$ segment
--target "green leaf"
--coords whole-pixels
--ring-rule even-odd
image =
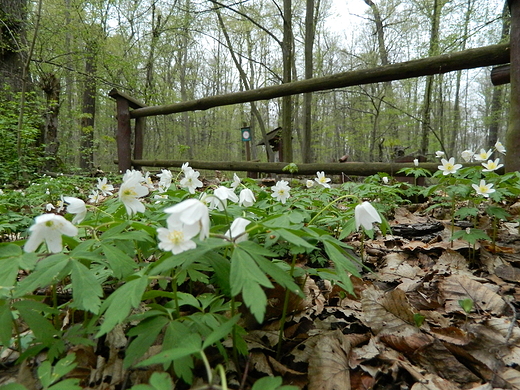
[[[53,385],[46,390],[81,390],[83,387],[79,385],[79,379],[74,379],[70,378],[59,382]]]
[[[283,381],[281,377],[273,377],[265,376],[256,381],[251,389],[252,390],[298,390],[300,387],[290,385],[286,385],[282,386]]]
[[[114,273],[114,276],[118,278],[125,278],[129,276],[134,270],[137,266],[134,260],[121,250],[116,247],[104,243],[100,246],[105,255],[110,267]]]
[[[135,366],[140,367],[156,364],[163,364],[173,362],[174,360],[182,358],[196,353],[201,351],[202,341],[201,336],[197,333],[192,333],[187,335],[180,345],[179,347],[163,351],[152,357],[145,360],[146,361],[140,362]]]
[[[486,234],[484,230],[471,228],[468,230],[466,229],[457,231],[452,235],[451,240],[461,239],[466,241],[472,245],[474,245],[477,241],[482,239],[485,240],[491,240],[491,238]]]
[[[12,313],[8,304],[3,301],[0,307],[0,341],[4,347],[10,347],[10,343],[12,332],[13,322],[13,317]]]
[[[12,383],[10,383],[1,387],[2,390],[28,390],[26,387],[20,384]]]
[[[491,216],[493,216],[499,219],[506,220],[510,215],[506,210],[501,207],[497,206],[488,206],[486,209],[486,213]]]
[[[242,246],[237,246],[234,250],[231,259],[230,279],[231,287],[231,292],[233,296],[237,295],[248,285],[255,284],[259,284],[272,289],[273,286],[265,274],[258,266],[249,253],[242,249]]]
[[[126,283],[120,287],[109,296],[101,306],[101,313],[104,313],[104,320],[99,331],[95,337],[98,338],[112,330],[116,325],[124,321],[128,316],[132,308],[138,308],[145,290],[148,285],[148,279],[145,275]]]
[[[127,349],[124,361],[124,368],[126,369],[136,362],[138,359],[143,357],[146,352],[156,339],[161,331],[168,322],[168,318],[161,316],[155,316],[155,317],[147,319],[138,324],[136,327],[131,329],[128,333],[129,337],[137,336],[130,344]]]
[[[474,304],[473,300],[469,298],[466,299],[457,301],[459,304],[464,311],[468,314],[472,311]]]
[[[59,333],[54,327],[49,320],[48,320],[41,315],[42,307],[50,309],[45,305],[35,301],[29,300],[14,302],[14,307],[19,311],[20,315],[28,325],[37,339],[46,346],[49,347],[55,343],[54,335],[55,337]]]
[[[262,323],[265,315],[267,303],[267,298],[265,293],[259,284],[253,283],[248,283],[243,287],[242,292],[242,297],[245,304],[249,309],[255,318],[258,323]]]
[[[92,313],[97,314],[101,305],[100,297],[103,297],[103,291],[101,286],[92,272],[83,264],[77,261],[71,261],[71,271],[73,299],[72,306],[81,310],[88,311]]]
[[[278,232],[283,239],[290,243],[294,245],[313,250],[316,247],[308,242],[302,238],[298,236],[298,231],[292,231],[288,229],[277,229],[276,231]]]
[[[169,374],[165,372],[154,372],[151,377],[149,382],[151,386],[152,386],[154,390],[170,390],[174,388],[174,385],[172,380]]]
[[[240,318],[240,314],[235,316],[219,326],[210,333],[206,338],[201,348],[204,349],[210,346],[219,341],[228,335],[232,330],[234,326]]]
[[[43,387],[46,388],[50,386],[55,380],[60,379],[58,378],[53,378],[52,368],[51,364],[48,360],[42,362],[37,371],[38,373],[38,378],[40,381]]]
[[[56,375],[61,378],[67,374],[74,369],[77,365],[75,362],[76,357],[75,353],[70,353],[64,358],[59,360],[55,365],[53,370],[55,375]]]
[[[33,272],[19,283],[15,290],[14,298],[18,298],[28,293],[32,293],[35,289],[46,287],[59,281],[67,274],[68,274],[69,256],[65,254],[56,254],[43,259],[37,266],[34,272]]]

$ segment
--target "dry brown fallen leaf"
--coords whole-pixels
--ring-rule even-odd
[[[338,329],[318,336],[318,340],[309,361],[308,376],[309,374],[309,383],[308,390],[351,390],[350,379],[349,357],[351,350],[351,346],[348,340]]]

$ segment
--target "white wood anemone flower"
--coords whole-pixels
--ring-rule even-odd
[[[148,195],[149,190],[146,186],[142,185],[138,175],[130,176],[130,178],[122,183],[119,192],[119,199],[124,205],[128,214],[130,217],[134,214],[138,212],[145,212],[145,206],[138,198]]]
[[[485,181],[486,180],[481,180],[479,184],[480,185],[474,184],[472,184],[472,186],[475,190],[478,195],[481,195],[487,198],[488,198],[490,194],[495,192],[496,190],[492,188],[494,184],[489,183],[488,185]]]
[[[328,184],[331,180],[330,178],[325,177],[325,175],[324,171],[319,171],[316,173],[317,177],[313,180],[317,181],[315,182],[326,188],[331,188],[331,186],[332,185]]]
[[[172,172],[168,169],[161,169],[161,173],[157,175],[160,179],[158,184],[159,190],[159,192],[164,192],[168,190],[171,185],[173,177]]]
[[[245,189],[242,189],[239,195],[239,203],[238,201],[239,206],[248,207],[252,206],[255,203],[256,199],[254,194],[253,191],[247,188],[243,188]]]
[[[482,165],[485,169],[483,169],[483,172],[489,172],[494,171],[502,167],[503,165],[504,164],[500,164],[500,160],[498,157],[495,161],[491,160],[488,160],[487,163],[481,163]]]
[[[506,154],[506,150],[503,144],[498,140],[497,140],[494,146],[495,146],[495,148],[499,153]]]
[[[45,242],[49,251],[53,253],[57,253],[62,251],[62,235],[71,236],[76,236],[78,233],[78,228],[62,216],[54,214],[44,214],[35,218],[35,223],[29,228],[30,236],[24,246],[25,252],[34,252],[39,247],[42,242]]]
[[[248,233],[246,233],[246,227],[252,222],[248,220],[241,217],[237,217],[232,223],[229,230],[225,234],[226,237],[230,239],[230,241],[237,243],[248,240]]]
[[[181,223],[186,230],[192,227],[196,230],[200,240],[203,240],[209,236],[210,223],[208,207],[201,200],[190,198],[179,203],[164,210],[166,213],[170,214],[167,219],[168,229],[178,227]]]
[[[202,187],[203,183],[197,178],[200,176],[200,172],[194,170],[190,168],[192,170],[186,170],[184,173],[184,177],[180,182],[180,186],[183,188],[187,188],[190,193],[191,194],[195,194],[196,189]]]
[[[113,185],[109,184],[108,185],[107,178],[105,177],[103,178],[98,178],[98,180],[97,189],[100,190],[103,196],[112,196],[113,194],[114,189]]]
[[[356,229],[359,230],[359,227],[362,226],[367,230],[373,229],[373,223],[376,222],[381,223],[382,221],[380,216],[376,209],[368,202],[364,201],[355,207],[355,217]]]
[[[474,152],[470,150],[464,150],[461,154],[461,156],[464,160],[466,162],[470,162],[474,155]]]
[[[77,224],[82,222],[85,218],[87,213],[87,209],[84,201],[78,198],[74,197],[62,197],[67,206],[67,212],[75,215],[72,221],[73,224]]]
[[[492,151],[491,149],[487,151],[485,149],[481,149],[479,153],[475,153],[473,157],[475,161],[485,161],[489,159],[492,153]]]
[[[196,243],[192,239],[199,233],[199,229],[196,224],[188,225],[178,221],[177,223],[170,223],[167,228],[157,228],[159,242],[158,246],[160,250],[170,251],[174,254],[178,254],[188,250],[196,248]]]
[[[279,180],[272,188],[272,192],[271,196],[282,203],[283,204],[285,204],[287,200],[290,196],[290,186],[289,186],[287,181],[283,180]]]
[[[219,186],[216,190],[215,188],[213,195],[219,199],[221,201],[216,204],[218,209],[222,212],[227,206],[227,200],[229,200],[236,203],[240,201],[239,200],[238,196],[234,193],[234,189],[223,186]]]
[[[461,168],[463,166],[460,164],[455,164],[455,160],[452,156],[449,160],[443,159],[441,159],[441,161],[442,165],[438,166],[438,169],[442,171],[444,176],[445,175],[446,175],[457,172],[457,170]]]
[[[230,186],[231,186],[231,188],[235,189],[241,184],[241,180],[235,172],[233,176],[233,181]]]

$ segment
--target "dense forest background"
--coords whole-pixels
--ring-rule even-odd
[[[366,5],[363,13],[334,15],[331,0],[240,1],[150,0],[37,0],[0,0],[2,27],[2,84],[6,84],[1,105],[0,135],[7,141],[3,148],[6,156],[17,154],[27,161],[32,155],[30,151],[41,148],[48,169],[72,168],[115,170],[116,146],[115,102],[107,94],[114,87],[149,105],[161,105],[268,86],[301,79],[369,68],[508,41],[508,10],[504,0],[363,0]],[[156,159],[228,161],[246,159],[240,129],[244,124],[251,127],[254,145],[261,140],[262,134],[284,124],[283,111],[289,113],[293,131],[294,162],[332,162],[347,154],[350,161],[390,161],[398,147],[407,154],[421,153],[429,157],[440,148],[450,155],[457,155],[465,149],[485,148],[503,137],[507,127],[509,86],[492,86],[487,68],[445,74],[335,90],[261,102],[221,107],[205,111],[150,117],[146,121],[144,158]],[[262,146],[254,146],[251,157],[265,162],[268,158]]]

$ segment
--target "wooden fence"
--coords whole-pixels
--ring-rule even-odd
[[[118,158],[115,162],[122,173],[133,166],[138,169],[142,166],[159,167],[179,167],[184,161],[170,161],[142,160],[144,118],[148,116],[173,114],[188,111],[204,110],[215,107],[277,98],[285,96],[373,83],[397,80],[450,72],[459,70],[507,64],[511,61],[511,72],[506,71],[511,79],[512,89],[516,86],[513,70],[520,66],[511,59],[520,57],[510,54],[513,50],[520,51],[519,45],[511,43],[494,45],[405,62],[367,69],[340,73],[324,77],[302,80],[280,85],[210,97],[174,104],[158,106],[146,106],[135,99],[115,89],[108,94],[117,101],[117,142]],[[364,176],[380,172],[391,174],[410,164],[386,163],[331,163],[327,164],[298,164],[300,174],[313,174],[318,171]],[[204,169],[282,173],[282,168],[288,163],[224,162],[204,162],[190,161],[190,165],[199,169]],[[131,148],[131,119],[135,120],[134,141],[133,154]],[[437,170],[437,164],[423,162],[420,166],[432,171]],[[519,4],[516,8],[520,7],[520,0],[510,0],[514,3]],[[520,102],[518,102],[518,111],[520,114]],[[517,149],[520,155],[520,143]]]

